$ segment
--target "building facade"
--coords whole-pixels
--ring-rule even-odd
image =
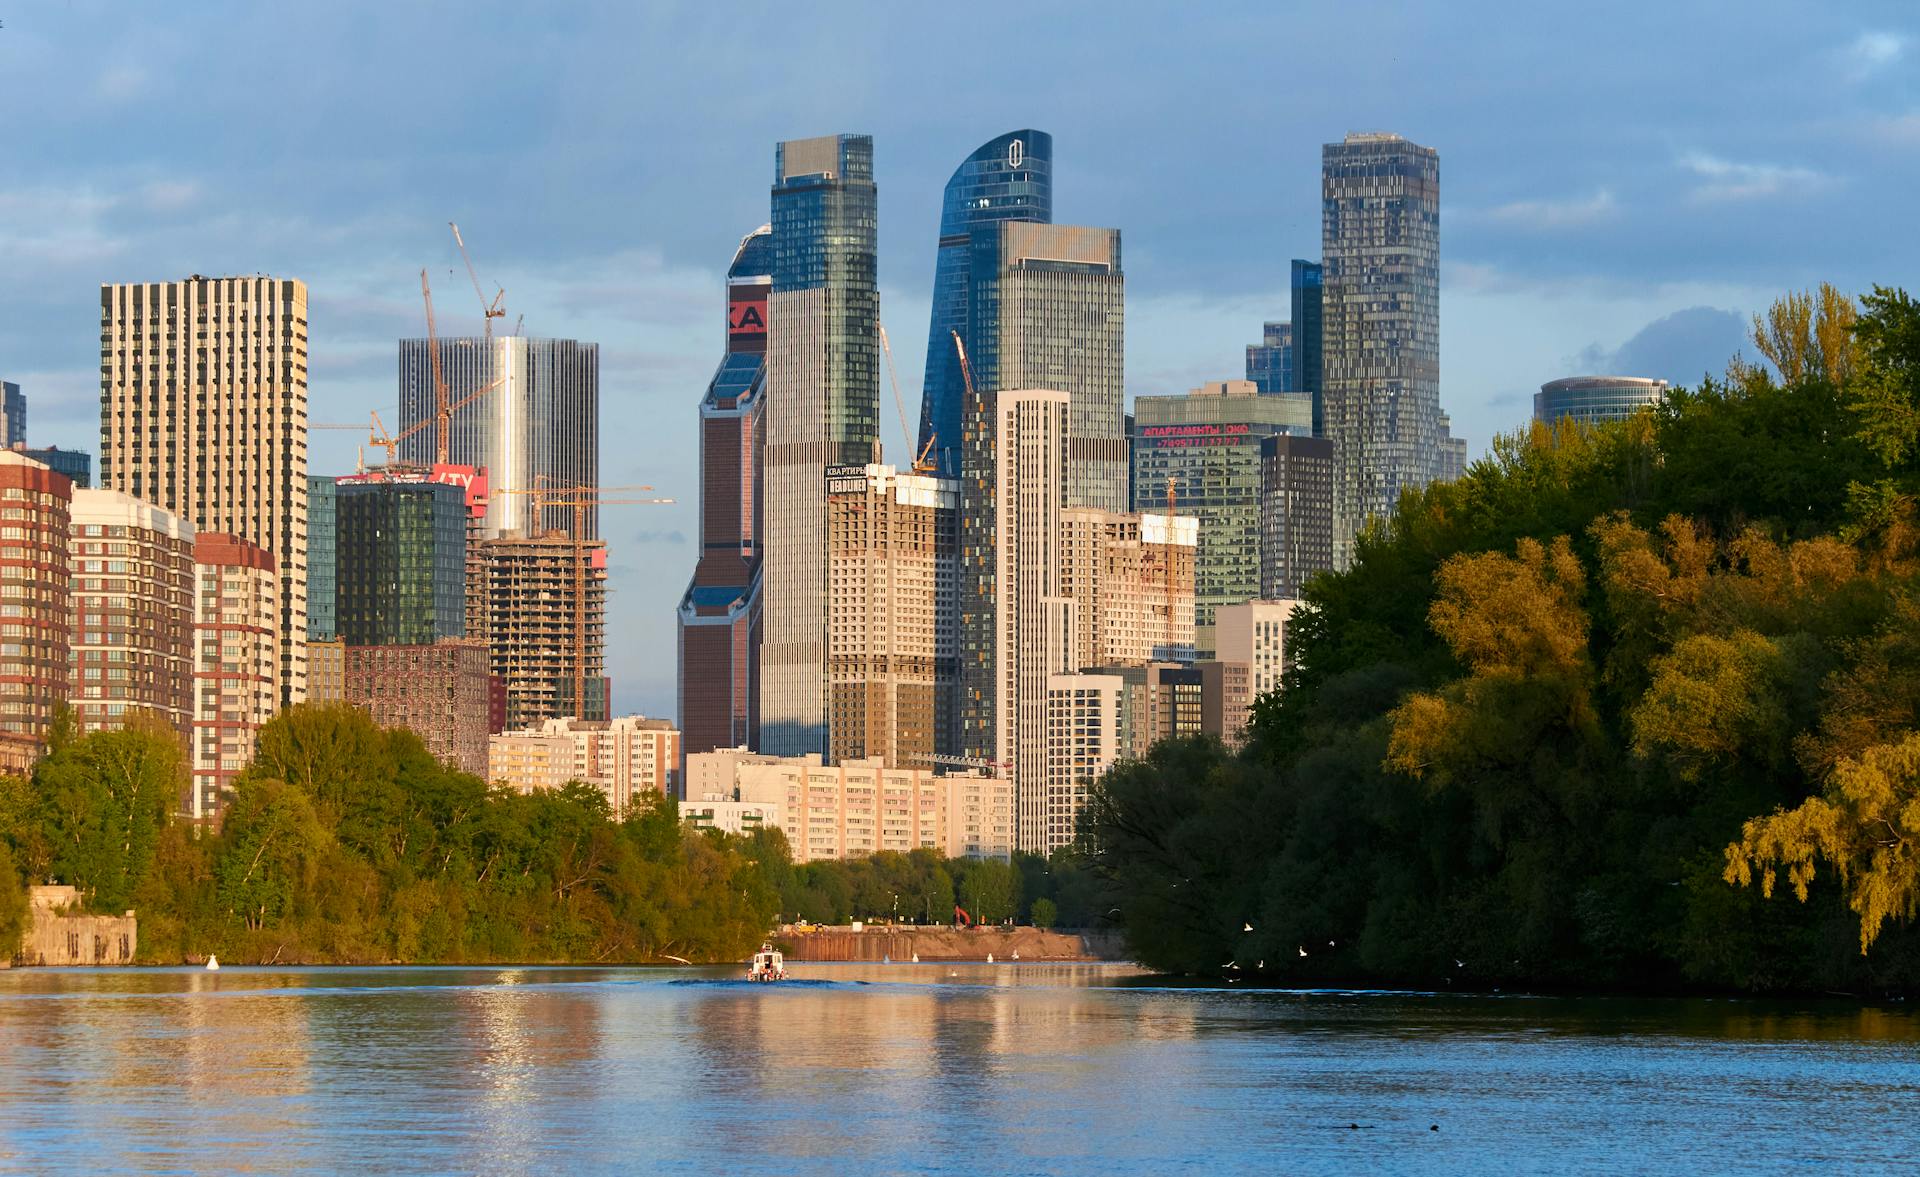
[[[87,488],[92,486],[92,456],[84,451],[64,450],[57,447],[37,448],[17,447],[21,453],[68,477],[76,488]]]
[[[1292,392],[1296,381],[1293,331],[1291,322],[1265,322],[1263,326],[1262,343],[1246,346],[1245,379],[1254,384],[1259,395],[1275,395]]]
[[[278,689],[281,706],[304,700],[307,567],[307,288],[301,281],[263,277],[193,278],[177,282],[104,285],[101,290],[101,434],[98,484],[179,515],[196,529],[232,534],[274,553],[278,568],[277,611]]]
[[[329,641],[339,635],[337,612],[337,484],[334,475],[308,475],[308,641]]]
[[[1256,596],[1265,598],[1298,597],[1312,575],[1333,569],[1335,556],[1334,506],[1335,448],[1330,439],[1274,435],[1261,441],[1260,565]]]
[[[381,727],[405,727],[418,735],[435,759],[452,764],[457,770],[487,779],[488,771],[488,654],[480,643],[455,639],[428,644],[344,646],[346,701],[366,712]]]
[[[774,251],[767,350],[765,549],[761,659],[760,748],[778,754],[826,753],[827,745],[827,467],[865,465],[878,459],[879,374],[876,257],[877,207],[871,136],[839,135],[780,143],[776,151],[776,176],[771,198]]]
[[[505,727],[527,728],[553,718],[607,719],[610,693],[605,674],[606,549],[603,541],[576,542],[551,533],[537,538],[506,537],[474,541],[467,592],[479,621],[468,632],[490,653],[491,673],[505,682]]]
[[[875,758],[895,767],[932,767],[930,756],[952,752],[956,631],[957,486],[953,480],[925,474],[901,474],[889,465],[829,469],[828,676],[829,760]]]
[[[338,634],[348,645],[422,645],[465,636],[465,599],[467,510],[463,488],[447,483],[397,480],[377,471],[337,479],[335,510],[335,622]]]
[[[1668,381],[1658,379],[1612,376],[1565,377],[1545,383],[1534,397],[1534,420],[1551,425],[1566,417],[1587,425],[1610,421],[1626,420],[1641,410],[1656,406],[1664,400],[1670,388]]]
[[[816,755],[797,757],[748,756],[730,759],[732,786],[714,791],[732,796],[704,798],[693,804],[728,800],[763,806],[778,813],[794,862],[856,858],[883,851],[905,853],[925,847],[947,856],[1008,858],[1013,850],[1013,790],[1009,780],[991,775],[937,774],[924,769],[889,768],[876,759],[848,760],[829,767]],[[700,755],[689,756],[689,771],[710,779],[717,774],[709,768],[694,769]]]
[[[1326,437],[1324,405],[1324,266],[1320,263],[1294,258],[1291,263],[1290,301],[1293,350],[1292,383],[1287,390],[1305,395],[1311,403],[1313,436]]]
[[[956,332],[965,338],[970,330],[972,285],[970,274],[974,237],[1000,221],[1052,222],[1051,184],[1052,140],[1048,133],[1026,129],[1006,133],[976,148],[953,173],[944,190],[923,387],[922,411],[917,453],[929,452],[941,477],[960,477],[965,384],[953,338]]]
[[[308,702],[317,703],[344,702],[346,698],[346,678],[345,643],[337,639],[308,642],[309,686]]]
[[[231,794],[231,780],[254,754],[259,730],[277,710],[275,675],[278,650],[275,605],[278,576],[272,553],[235,536],[203,531],[195,535],[193,551],[197,587],[194,599],[193,728],[191,746],[192,784],[185,812],[199,822],[216,818],[223,812]],[[309,658],[310,699],[316,669]]]
[[[1167,659],[1192,660],[1195,655],[1195,571],[1199,519],[1162,513],[1122,514],[1071,507],[1062,511],[1058,549],[1060,564],[1059,595],[1071,603],[1069,626],[1071,641],[1061,664],[1066,670],[1093,665],[1132,665]]]
[[[119,728],[131,710],[153,713],[178,732],[185,747],[191,734],[194,717],[195,528],[179,515],[113,490],[74,490],[70,518],[73,605],[71,706],[79,732]]]
[[[726,351],[700,405],[700,546],[693,577],[678,606],[678,716],[683,739],[688,752],[756,743],[760,651],[765,387],[768,301],[772,281],[773,243],[771,226],[764,226],[742,240],[728,272]]]
[[[0,450],[0,774],[25,775],[39,758],[56,711],[67,702],[72,682],[71,632],[73,626],[70,515],[74,489],[70,479],[15,451]]]
[[[1050,677],[1048,690],[1047,763],[1048,818],[1045,845],[1047,852],[1073,844],[1091,785],[1121,760],[1143,757],[1148,744],[1145,729],[1145,676],[1110,673],[1068,673]]]
[[[1287,631],[1292,615],[1302,605],[1298,599],[1261,599],[1223,608],[1218,615],[1217,630],[1219,655],[1222,660],[1246,665],[1248,672],[1248,692],[1252,700],[1281,688],[1284,673],[1288,666]]]
[[[26,444],[27,402],[19,384],[0,380],[0,448],[10,449]]]
[[[680,790],[681,734],[669,720],[627,715],[610,721],[582,721],[566,718],[548,720],[536,727],[493,734],[488,744],[491,780],[523,792],[560,788],[575,780],[603,790],[614,813],[626,814],[637,799],[676,797]]]
[[[1403,490],[1420,488],[1435,478],[1441,462],[1439,384],[1439,190],[1437,153],[1392,134],[1359,133],[1323,147],[1323,291],[1324,435],[1335,444],[1335,561],[1340,568],[1351,563],[1354,538],[1369,518],[1390,516]]]

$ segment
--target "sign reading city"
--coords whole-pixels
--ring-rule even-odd
[[[826,493],[830,495],[853,494],[864,494],[867,487],[866,467],[847,465],[825,466]]]

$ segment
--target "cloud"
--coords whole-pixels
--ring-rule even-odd
[[[1869,31],[1862,34],[1838,54],[1843,69],[1849,79],[1855,82],[1863,81],[1898,62],[1904,55],[1909,39],[1901,34],[1883,31]]]
[[[1920,146],[1920,109],[1903,115],[1883,117],[1872,121],[1868,127],[1868,134],[1872,138],[1885,143],[1898,146]]]
[[[683,531],[675,529],[673,530],[646,530],[635,533],[632,538],[634,543],[640,545],[654,544],[683,545],[688,541]]]
[[[1563,200],[1529,200],[1510,203],[1487,210],[1481,215],[1487,220],[1511,228],[1537,231],[1576,227],[1611,219],[1616,215],[1618,207],[1611,190],[1601,189],[1588,197]]]
[[[1569,366],[1578,374],[1636,376],[1665,379],[1677,385],[1694,385],[1703,374],[1724,372],[1727,363],[1746,343],[1748,320],[1736,311],[1698,305],[1668,314],[1645,325],[1615,350],[1593,343],[1574,356]]]
[[[199,185],[192,181],[153,181],[141,188],[140,202],[147,210],[155,212],[174,212],[187,208],[197,201],[201,191]]]
[[[1750,200],[1815,191],[1833,184],[1834,178],[1804,167],[1733,161],[1701,152],[1692,152],[1680,157],[1679,166],[1704,180],[1690,195],[1697,202],[1716,202]]]

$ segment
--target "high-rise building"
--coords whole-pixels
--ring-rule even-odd
[[[346,698],[346,675],[345,642],[335,639],[310,641],[307,645],[309,664],[309,686],[308,701],[312,703],[344,702]]]
[[[5,639],[0,645],[0,774],[25,775],[41,755],[54,714],[68,699],[72,680],[71,629],[73,623],[70,512],[74,489],[70,479],[17,452],[0,449],[0,511],[5,517],[4,543],[0,543],[0,611]]]
[[[465,491],[460,486],[440,482],[399,480],[379,470],[337,479],[335,518],[335,610],[338,635],[349,645],[420,646],[464,636],[467,509]]]
[[[1299,597],[1310,576],[1334,568],[1334,528],[1333,487],[1335,475],[1335,445],[1326,438],[1276,435],[1261,440],[1260,566],[1257,598]]]
[[[1311,405],[1302,394],[1291,392],[1262,395],[1250,381],[1224,381],[1207,384],[1182,396],[1137,396],[1132,449],[1136,512],[1164,511],[1170,482],[1176,511],[1199,519],[1196,579],[1196,644],[1200,657],[1212,657],[1215,608],[1260,596],[1264,511],[1262,447],[1266,438],[1281,435],[1306,436],[1311,434]]]
[[[581,721],[569,718],[552,719],[530,729],[497,733],[489,740],[489,770],[493,781],[522,792],[561,788],[573,780],[593,785],[603,790],[615,814],[625,814],[639,796],[676,797],[682,751],[679,731],[667,720],[628,715],[610,721]]]
[[[83,451],[65,450],[55,447],[38,448],[16,447],[24,455],[68,477],[76,488],[88,488],[92,486],[91,472],[92,466],[91,455]]]
[[[1143,757],[1150,742],[1146,733],[1145,674],[1143,667],[1136,676],[1117,672],[1060,674],[1048,679],[1047,851],[1070,845],[1075,840],[1079,815],[1086,805],[1089,787],[1119,761]]]
[[[1468,459],[1468,450],[1466,438],[1453,436],[1450,415],[1443,411],[1439,416],[1439,437],[1437,448],[1434,480],[1438,482],[1455,482],[1464,475]]]
[[[201,531],[195,535],[193,553],[197,583],[194,608],[192,784],[186,812],[197,821],[218,818],[230,798],[230,781],[254,755],[259,730],[276,711],[278,698],[275,677],[278,655],[276,601],[278,578],[271,552],[231,535]],[[317,678],[309,646],[309,688]]]
[[[606,719],[609,711],[609,685],[604,677],[605,655],[606,547],[601,540],[577,544],[562,535],[552,533],[535,538],[508,537],[475,541],[467,592],[479,596],[472,612],[480,615],[471,639],[483,633],[492,674],[506,683],[505,727],[526,728],[552,718]],[[575,707],[576,682],[584,696],[584,706]]]
[[[1217,638],[1220,658],[1248,666],[1250,697],[1255,699],[1279,688],[1290,660],[1287,648],[1287,631],[1292,615],[1302,602],[1294,599],[1261,599],[1222,608],[1217,615]]]
[[[345,645],[345,700],[364,711],[381,727],[405,727],[418,735],[434,757],[472,775],[486,779],[489,732],[488,696],[489,686],[488,650],[478,642],[456,639],[427,644]]]
[[[177,731],[186,746],[194,718],[195,527],[179,515],[113,490],[74,490],[70,515],[73,608],[71,701],[77,729],[87,731],[119,728],[130,710],[156,714]]]
[[[1274,395],[1296,391],[1295,348],[1292,324],[1288,322],[1265,322],[1263,326],[1263,343],[1246,346],[1245,379],[1253,383],[1260,395]]]
[[[1323,260],[1324,434],[1335,443],[1335,560],[1341,568],[1351,562],[1354,538],[1370,517],[1390,516],[1403,490],[1424,486],[1436,476],[1440,461],[1439,349],[1439,193],[1437,152],[1392,134],[1360,133],[1323,147]]]
[[[0,448],[10,449],[25,444],[27,411],[26,399],[19,385],[11,382],[0,381]]]
[[[486,471],[491,489],[482,530],[486,536],[531,535],[549,529],[571,530],[575,514],[570,507],[543,504],[536,512],[532,490],[598,485],[599,352],[596,342],[504,336],[488,340],[470,337],[438,340],[442,369],[452,403],[480,394],[449,417],[448,463]],[[425,338],[399,341],[399,393],[402,430],[433,419],[436,409],[430,352]],[[414,467],[437,465],[437,426],[429,425],[399,442],[399,460]],[[584,511],[583,539],[597,537],[597,510]]]
[[[1195,655],[1195,556],[1199,519],[1162,513],[1123,514],[1071,507],[1061,512],[1059,595],[1072,601],[1071,640],[1065,663],[1070,669],[1092,665],[1135,665],[1157,660],[1191,661]]]
[[[101,435],[99,484],[180,515],[196,529],[235,535],[275,554],[279,580],[277,594],[278,690],[280,706],[304,699],[307,566],[307,288],[301,281],[263,277],[193,278],[175,282],[103,285],[101,292]]]
[[[308,638],[310,642],[329,641],[338,636],[337,604],[337,484],[333,475],[308,475]]]
[[[957,488],[953,480],[932,475],[902,474],[889,465],[829,469],[828,476],[828,625],[829,761],[874,757],[891,766],[932,766],[931,755],[951,753],[956,635],[955,566]]]
[[[692,580],[678,606],[679,725],[687,752],[758,743],[757,700],[759,680],[767,311],[773,261],[772,229],[765,225],[743,239],[728,270],[726,352],[700,404],[700,547]]]
[[[827,752],[827,467],[865,465],[878,459],[878,293],[875,266],[877,211],[871,136],[845,134],[779,143],[772,196],[773,272],[769,299],[765,426],[765,541],[760,698],[760,749],[777,755]]]
[[[1291,263],[1291,334],[1293,347],[1292,382],[1288,390],[1306,395],[1312,404],[1313,436],[1325,436],[1324,409],[1324,357],[1323,264],[1294,258]]]
[[[951,479],[960,476],[965,386],[952,333],[968,334],[971,315],[971,262],[975,234],[1000,221],[1051,223],[1052,140],[1048,133],[1025,129],[1006,133],[976,148],[951,175],[944,193],[923,388],[922,411],[917,453],[930,449],[938,473]]]
[[[1545,383],[1534,397],[1534,420],[1550,425],[1566,417],[1587,424],[1628,419],[1639,411],[1659,404],[1669,392],[1669,383],[1661,379],[1615,376],[1588,376],[1562,378]]]

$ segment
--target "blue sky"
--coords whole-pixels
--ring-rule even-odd
[[[265,271],[310,284],[313,418],[349,422],[394,404],[395,338],[421,332],[417,270],[431,270],[443,332],[478,331],[478,308],[445,225],[458,220],[481,269],[529,331],[602,344],[603,481],[654,484],[680,503],[606,514],[615,580],[609,657],[619,709],[673,714],[673,606],[695,559],[695,408],[722,346],[721,273],[739,236],[766,220],[774,141],[845,130],[876,136],[883,318],[894,341],[910,420],[916,413],[941,185],[971,148],[1002,131],[1029,125],[1054,134],[1056,220],[1122,228],[1128,281],[1128,391],[1160,394],[1235,375],[1264,318],[1285,318],[1288,259],[1318,256],[1318,146],[1353,129],[1394,130],[1440,151],[1442,179],[1442,400],[1474,449],[1524,419],[1542,380],[1605,369],[1693,382],[1740,346],[1744,319],[1780,291],[1828,280],[1854,291],[1876,282],[1914,287],[1920,252],[1920,7],[1901,2],[1307,4],[934,6],[853,4],[391,3],[125,5],[97,0],[0,0],[0,374],[26,388],[35,443],[96,448],[98,283]],[[354,437],[316,433],[314,470],[350,471]],[[883,395],[890,458],[902,449],[889,397]]]

